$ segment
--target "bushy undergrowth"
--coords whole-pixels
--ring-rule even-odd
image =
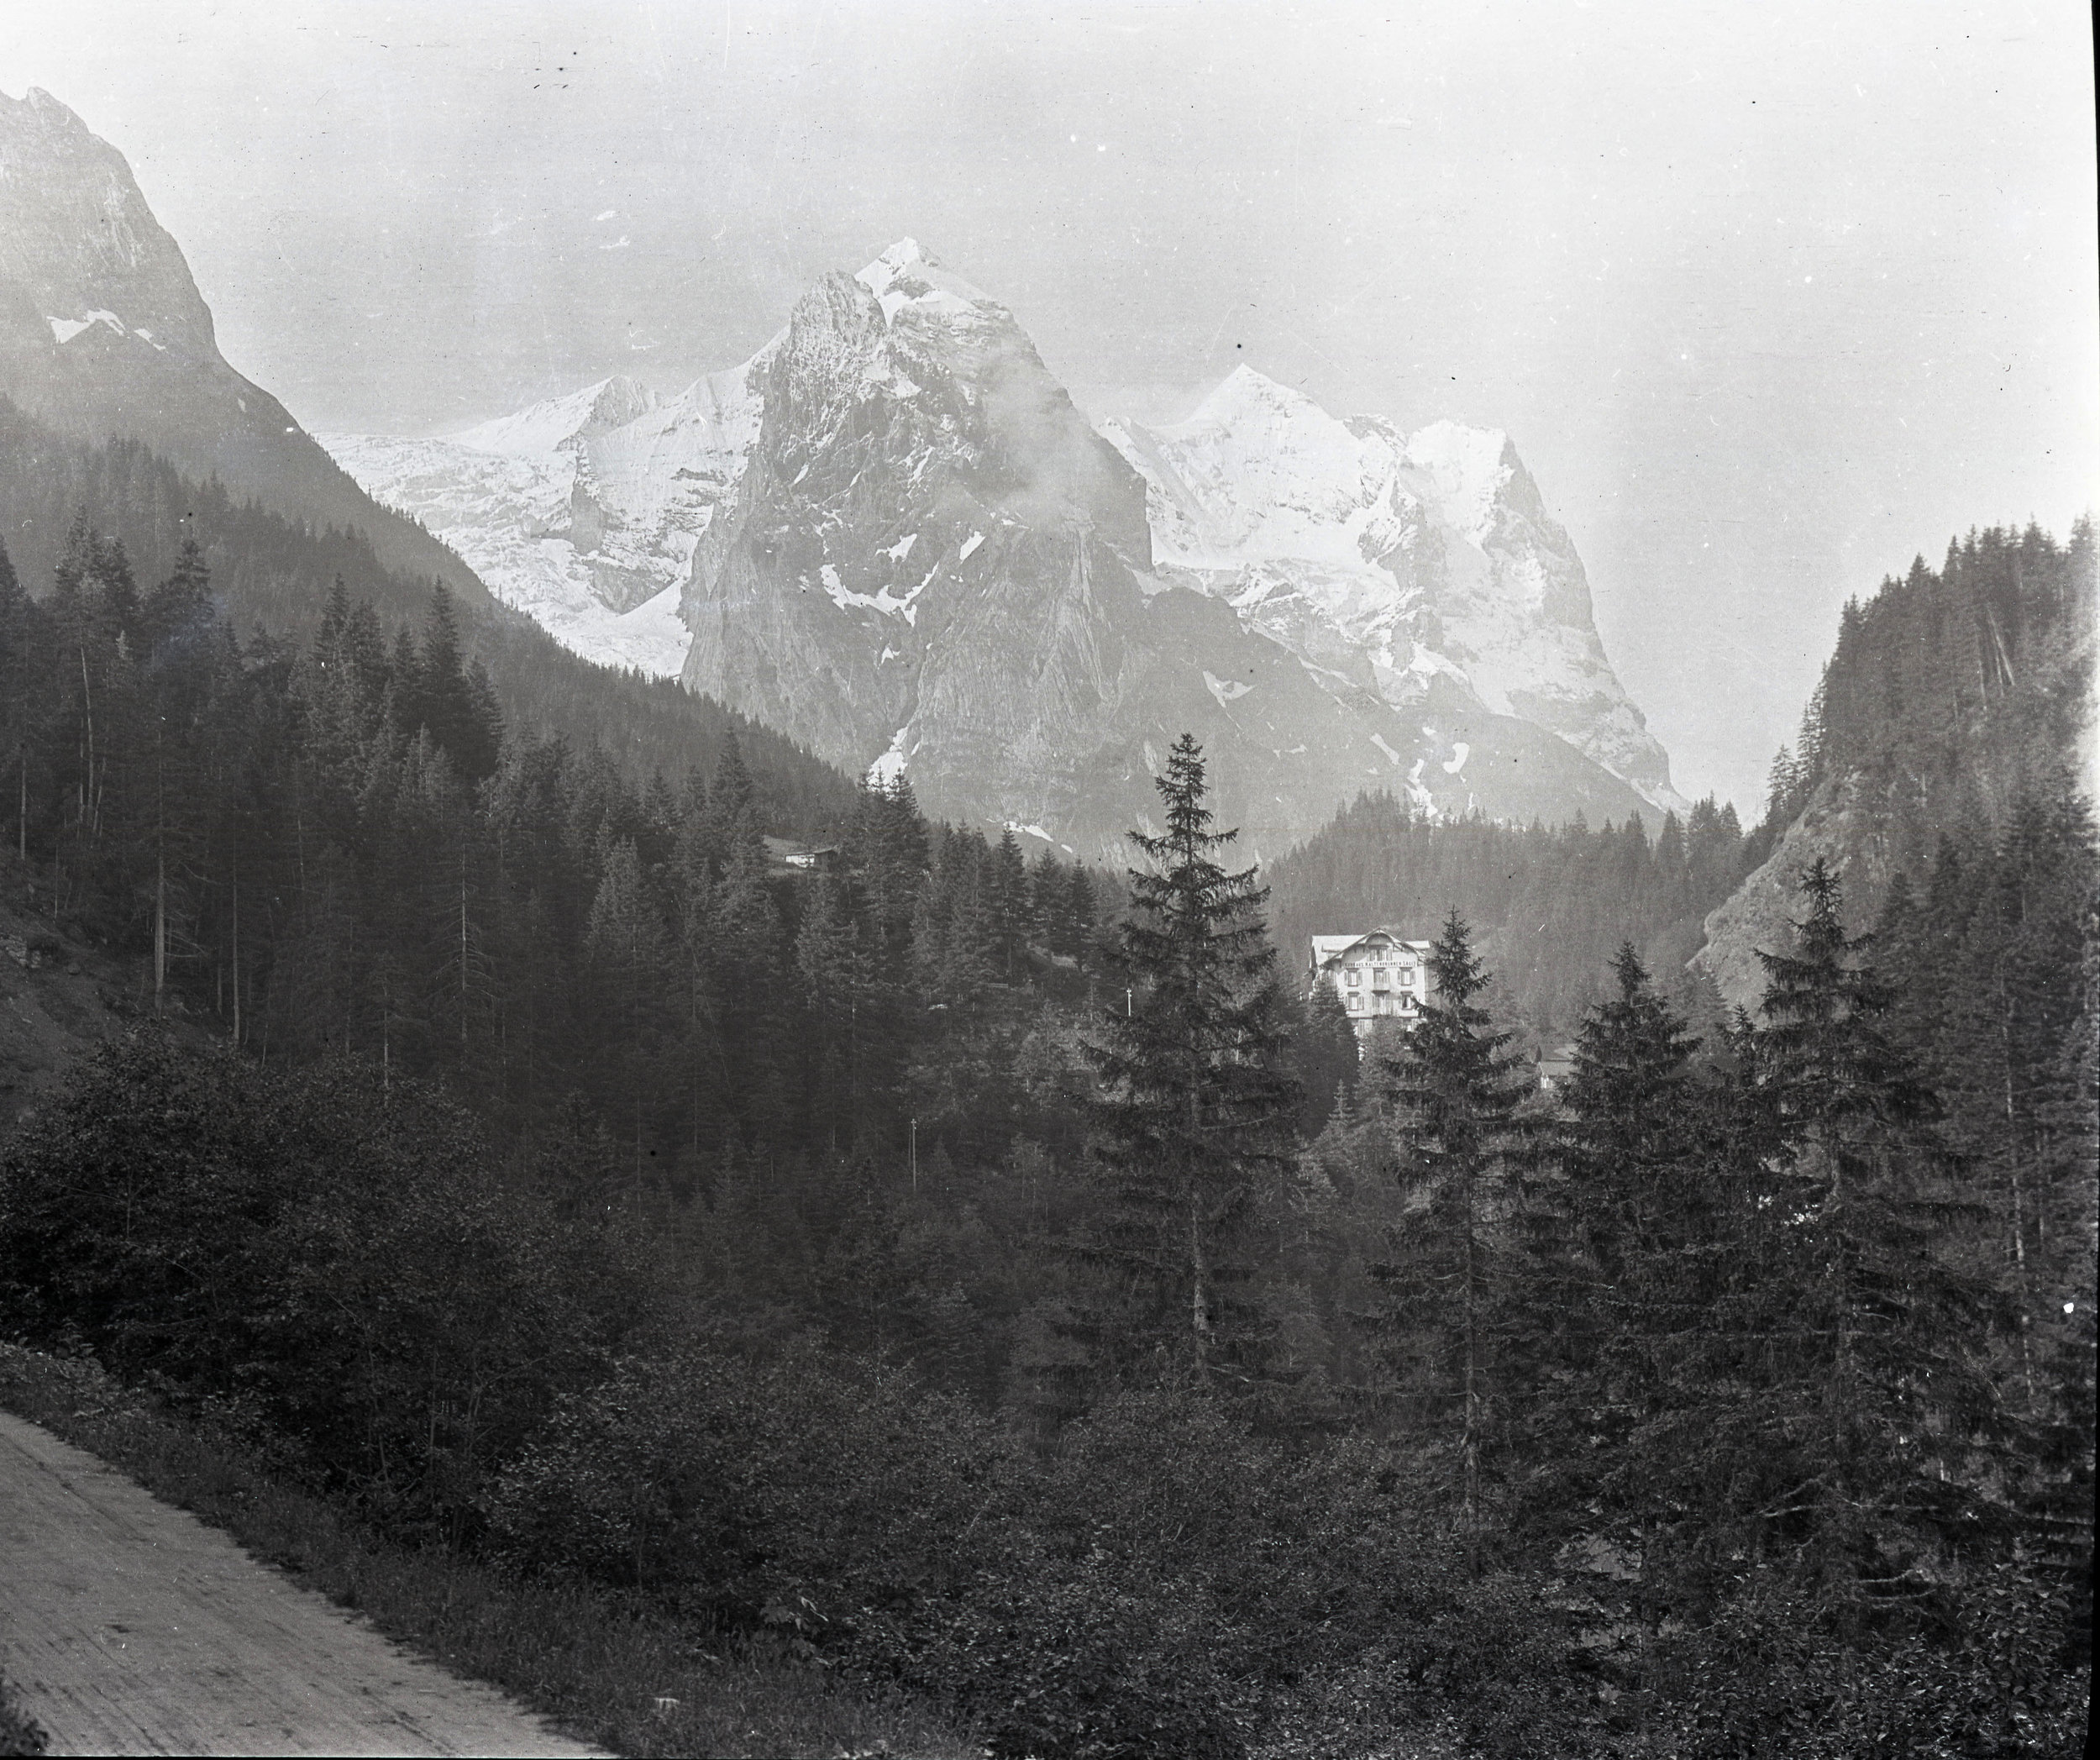
[[[1597,1725],[1590,1687],[1567,1665],[1567,1644],[1536,1576],[1509,1570],[1473,1581],[1448,1531],[1410,1508],[1400,1463],[1370,1444],[1281,1450],[1252,1437],[1202,1390],[1170,1384],[1128,1393],[1073,1427],[1054,1455],[1035,1459],[991,1422],[885,1369],[854,1370],[802,1347],[755,1354],[711,1339],[667,1359],[624,1363],[612,1383],[567,1405],[490,1493],[492,1543],[519,1564],[633,1586],[661,1602],[734,1626],[790,1631],[816,1656],[927,1692],[972,1719],[999,1755],[1239,1754],[1282,1721],[1332,1718],[1334,1679],[1354,1679],[1353,1717],[1388,1731],[1450,1723],[1486,1752],[1583,1752]]]
[[[371,1518],[409,1537],[463,1537],[486,1471],[515,1452],[564,1388],[587,1385],[640,1316],[606,1237],[585,1227],[563,1232],[500,1189],[471,1122],[434,1090],[349,1061],[278,1076],[234,1053],[199,1056],[146,1034],[103,1050],[77,1073],[66,1098],[10,1151],[0,1176],[0,1298],[12,1325],[34,1340],[77,1340],[122,1379],[150,1388],[238,1433],[281,1467],[348,1493]]]
[[[969,1405],[889,1367],[732,1329],[671,1338],[609,1232],[503,1192],[469,1122],[435,1093],[351,1064],[276,1076],[234,1056],[194,1056],[147,1036],[100,1053],[0,1171],[0,1300],[27,1337],[74,1347],[394,1538],[528,1568],[554,1584],[611,1590],[719,1642],[769,1642],[788,1655],[931,1697],[1009,1755],[1232,1754],[1327,1670],[1383,1671],[1383,1716],[1452,1714],[1490,1747],[1507,1731],[1551,1731],[1572,1752],[1591,1698],[1540,1636],[1533,1589],[1466,1581],[1446,1533],[1410,1509],[1402,1473],[1369,1447],[1285,1449],[1257,1442],[1205,1393],[1167,1384],[1107,1403],[1041,1459]]]
[[[2071,1752],[2082,1726],[2082,1667],[2059,1652],[2070,1623],[2031,1572],[1966,1583],[1944,1631],[1846,1637],[1753,1576],[1694,1618],[1607,1547],[1588,1562],[1567,1523],[1536,1543],[1508,1521],[1462,1545],[1447,1444],[1257,1431],[1214,1384],[1165,1365],[1102,1396],[1046,1445],[897,1366],[852,1355],[758,1314],[709,1324],[670,1306],[678,1282],[629,1256],[619,1230],[503,1187],[464,1117],[431,1092],[347,1064],[287,1076],[143,1039],[105,1051],[0,1164],[0,1325],[102,1363],[143,1397],[94,1420],[95,1399],[50,1403],[60,1424],[101,1423],[87,1444],[219,1516],[270,1556],[295,1554],[392,1631],[575,1715],[635,1752],[679,1751],[640,1708],[657,1697],[751,1706],[724,1723],[677,1722],[689,1752],[805,1751],[811,1730],[917,1729],[934,1748],[963,1728],[998,1756],[1062,1760],[1374,1753],[1971,1756]]]

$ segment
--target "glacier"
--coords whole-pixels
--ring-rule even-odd
[[[1555,733],[1662,810],[1687,806],[1669,782],[1667,757],[1611,669],[1595,628],[1583,564],[1503,432],[1440,421],[1410,433],[1379,416],[1337,419],[1310,398],[1244,365],[1235,370],[1184,423],[1152,428],[1111,417],[1100,430],[1146,480],[1155,573],[1229,602],[1245,623],[1292,650],[1337,696],[1367,688],[1397,708],[1419,704],[1433,675],[1446,674],[1490,712],[1527,720]]]
[[[585,658],[654,676],[679,676],[691,642],[679,607],[693,549],[743,470],[764,415],[758,383],[769,353],[764,349],[741,366],[703,377],[670,397],[622,375],[451,434],[422,439],[358,433],[318,435],[322,444],[373,498],[413,518],[451,546],[496,594]]]

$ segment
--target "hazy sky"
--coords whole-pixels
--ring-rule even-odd
[[[1791,733],[1833,638],[1840,604],[1971,525],[2037,518],[2059,533],[2100,496],[2100,333],[2090,24],[2082,3],[1833,3],[1191,4],[865,3],[142,4],[65,0],[0,17],[0,90],[45,86],[126,154],[216,313],[223,352],[312,428],[438,433],[620,370],[669,388],[750,354],[816,274],[857,267],[904,234],[1009,304],[1087,410],[1172,420],[1242,360],[1343,412],[1376,411],[1413,426],[1443,417],[1506,428],[1587,561],[1605,644],[1691,795],[1716,788],[1754,816],[1772,750]]]

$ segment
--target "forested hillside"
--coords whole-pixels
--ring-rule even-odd
[[[337,582],[308,646],[260,638],[244,649],[217,612],[203,551],[186,544],[168,577],[141,591],[123,544],[76,525],[47,601],[32,601],[0,560],[13,845],[39,906],[140,959],[135,999],[143,1011],[208,1011],[232,1041],[270,1059],[358,1052],[407,1074],[446,1074],[506,1137],[533,1138],[582,1109],[620,1146],[621,1177],[687,1191],[726,1142],[765,1143],[774,1153],[900,1143],[908,1111],[962,1133],[983,1127],[974,1106],[949,1116],[940,1095],[958,1071],[926,1043],[1039,963],[1069,990],[1095,922],[1092,881],[1047,857],[1027,870],[1015,842],[927,827],[906,791],[845,793],[835,806],[853,869],[791,885],[772,871],[763,833],[810,805],[790,791],[785,812],[762,789],[726,716],[715,765],[635,777],[602,749],[509,730],[496,691],[467,656],[449,597],[433,590],[418,632],[387,636],[375,610]],[[925,1053],[927,1093],[909,1099],[906,1072]],[[915,984],[938,1009],[906,1005]]]
[[[255,504],[236,505],[216,482],[197,484],[135,440],[92,445],[58,435],[0,399],[0,530],[20,581],[40,597],[77,539],[76,524],[123,546],[129,566],[145,582],[168,577],[187,543],[198,546],[213,594],[246,641],[262,633],[296,644],[309,640],[326,615],[334,581],[370,607],[388,644],[404,626],[421,626],[436,581],[411,578],[382,565],[362,533],[291,523]],[[581,660],[527,618],[503,610],[461,565],[448,582],[465,659],[485,669],[496,701],[513,732],[605,754],[631,782],[713,768],[732,731],[763,797],[769,829],[807,835],[824,834],[843,823],[853,801],[851,782],[788,739],[704,697]]]
[[[799,869],[769,859],[763,796],[733,741],[710,770],[633,777],[606,755],[510,727],[441,593],[397,636],[345,585],[302,643],[236,638],[196,546],[142,582],[123,545],[76,527],[39,602],[0,571],[0,693],[14,758],[5,884],[128,970],[139,1032],[87,1064],[0,1160],[0,1328],[100,1361],[389,1533],[557,1583],[589,1582],[684,1625],[697,1652],[755,1643],[936,1703],[1000,1756],[1330,1755],[1423,1743],[1476,1754],[2056,1755],[2081,1740],[2090,1639],[2094,1151],[2089,807],[2060,785],[1893,890],[1877,940],[1854,933],[1835,866],[1813,864],[1764,957],[1753,1016],[1702,1032],[1647,967],[1746,859],[1731,817],[1708,805],[1663,832],[1415,826],[1368,800],[1265,890],[1210,815],[1210,776],[1192,738],[1174,748],[1127,885],[924,819],[905,786],[857,791],[837,844]],[[1337,1003],[1297,996],[1300,938],[1357,909],[1434,939],[1436,992],[1418,1029],[1359,1062]],[[1572,1080],[1538,1090],[1522,1011],[1577,1036]],[[202,1054],[154,1030],[157,1013],[223,1042]]]
[[[1586,1010],[1608,992],[1609,960],[1622,943],[1632,942],[1671,997],[1701,1022],[1718,1017],[1717,998],[1683,969],[1699,944],[1701,919],[1736,886],[1745,870],[1743,835],[1733,807],[1702,800],[1682,822],[1672,812],[1652,838],[1636,817],[1620,825],[1518,827],[1478,820],[1441,823],[1419,818],[1390,794],[1365,795],[1305,844],[1273,864],[1274,921],[1279,948],[1302,964],[1309,937],[1393,927],[1411,939],[1429,939],[1453,909],[1474,927],[1483,958],[1495,974],[1497,1012],[1522,1029],[1533,1049],[1571,1038]]]
[[[2081,791],[2091,774],[2087,726],[2095,613],[2095,549],[2091,522],[2081,519],[2065,544],[2037,529],[1990,528],[1951,542],[1938,571],[1917,559],[1903,580],[1888,579],[1869,602],[1847,603],[1835,650],[1804,713],[1798,743],[1775,759],[1766,817],[1750,840],[1751,878],[1709,922],[1699,964],[1733,1003],[1752,1000],[1761,976],[1754,953],[1782,929],[1793,887],[1819,856],[1845,876],[1859,923],[1870,922],[1898,875],[1918,875],[1945,839],[1966,848],[2000,841],[2038,800],[2060,801]]]
[[[2016,814],[2021,797],[2075,786],[2074,759],[2087,715],[2095,581],[2094,536],[2090,520],[2080,520],[2064,544],[2037,528],[1988,528],[1951,542],[1939,571],[1916,559],[1903,580],[1887,580],[1869,602],[1847,602],[1835,650],[1805,716],[1798,748],[1775,763],[1773,817],[1782,821],[1828,779],[1856,778],[1861,804],[1900,827],[1899,864],[1914,865],[1942,833],[2003,829]]]

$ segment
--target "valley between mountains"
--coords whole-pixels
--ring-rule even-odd
[[[1003,297],[911,238],[768,285],[757,352],[674,386],[609,376],[442,435],[314,433],[222,354],[212,309],[121,154],[47,92],[0,99],[0,1752],[57,1747],[552,1748],[543,1726],[396,1657],[31,1427],[96,1450],[402,1636],[617,1752],[1251,1760],[2060,1756],[2081,1750],[2090,1697],[2095,1252],[2094,526],[1975,528],[1855,597],[1757,812],[1684,796],[1599,638],[1584,560],[1507,433],[1336,406],[1241,365],[1166,423],[1079,407]],[[325,300],[278,317],[333,360]],[[373,391],[413,396],[402,332]]]

